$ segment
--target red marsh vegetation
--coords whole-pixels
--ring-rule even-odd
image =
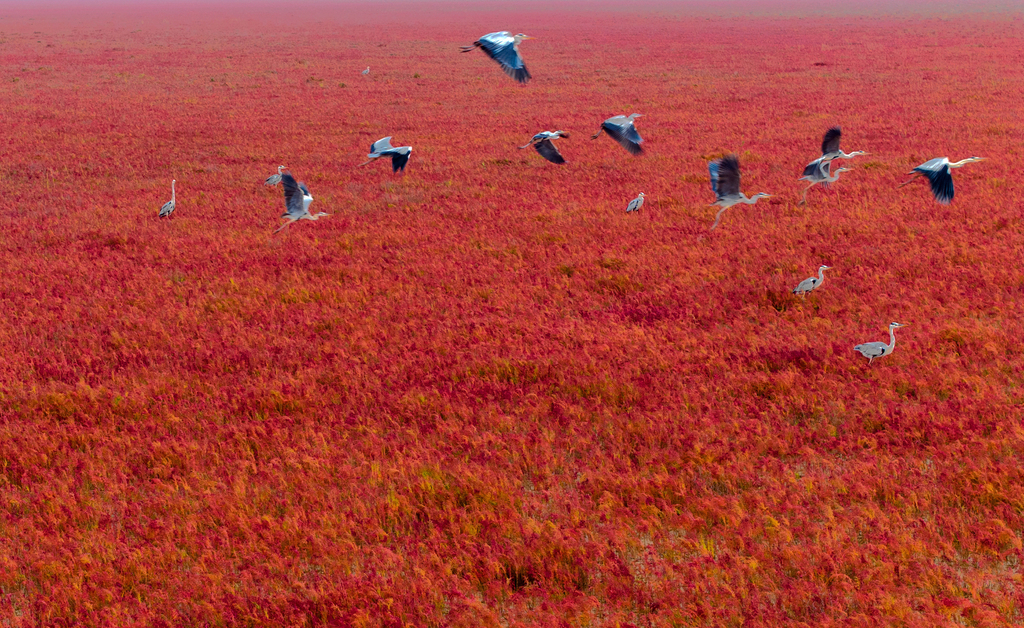
[[[1024,296],[1021,162],[1024,143],[1024,21],[1019,6],[916,5],[891,13],[882,3],[822,11],[820,3],[651,5],[468,4],[82,5],[0,6],[0,624],[7,626],[1003,626],[1024,624],[1021,539],[1024,534]],[[834,124],[843,125],[845,150],[867,150],[831,189],[813,189],[802,207],[800,173]],[[742,160],[744,191],[774,196],[729,210],[714,233],[707,162],[732,152]],[[520,47],[534,80],[518,86],[481,52],[457,52],[485,33],[505,29],[535,36]],[[324,218],[272,234],[284,209],[280,189],[262,183],[282,163],[308,185]],[[956,200],[941,207],[921,182],[898,190],[911,168],[933,157],[988,157],[955,172]],[[646,154],[634,158],[606,137],[588,139],[605,117],[637,111]],[[358,169],[374,139],[415,147],[404,175],[379,162]],[[561,129],[562,167],[518,147],[539,131]],[[868,364],[852,346],[884,338],[891,321],[901,321],[895,353]],[[822,286],[801,301],[789,291],[824,263],[832,267]],[[176,213],[156,218],[176,179]],[[623,210],[640,191],[647,199],[638,215]]]

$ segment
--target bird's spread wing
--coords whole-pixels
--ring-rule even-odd
[[[295,219],[304,214],[305,210],[303,204],[303,192],[306,191],[304,184],[301,188],[291,174],[286,172],[282,174],[282,181],[286,210],[282,218],[288,217]]]
[[[632,123],[622,116],[618,116],[605,121],[601,127],[614,139],[629,152],[634,155],[642,154],[643,150],[640,144],[643,140],[638,133]]]
[[[486,54],[500,64],[506,74],[521,83],[525,83],[532,77],[525,65],[521,56],[514,46],[514,38],[506,31],[487,34],[480,38],[476,43]]]
[[[710,180],[713,191],[718,198],[718,181],[719,165],[718,161],[711,161],[708,166],[710,176]]]
[[[941,158],[935,158],[913,169],[928,178],[933,194],[937,201],[942,204],[948,204],[954,199],[954,187],[951,172],[948,166],[948,160]]]
[[[818,158],[808,164],[803,172],[803,177],[818,179],[828,177],[830,173],[830,169],[831,161]]]
[[[928,177],[933,194],[937,201],[942,204],[948,204],[954,199],[954,188],[952,176],[947,166],[946,168],[928,175]]]
[[[740,172],[738,159],[736,155],[729,155],[718,161],[717,184],[716,192],[720,198],[734,196],[740,194]]]
[[[824,135],[822,143],[822,154],[825,155],[830,153],[839,151],[841,138],[841,128],[838,126],[834,126],[829,128]]]
[[[389,136],[378,140],[371,145],[370,155],[378,155],[384,151],[393,148],[390,141],[393,136]]]
[[[533,145],[540,155],[550,162],[558,164],[562,164],[566,163],[559,151],[549,139],[545,139]]]
[[[397,172],[400,170],[404,171],[411,154],[411,150],[402,152],[396,151],[391,152],[393,172]]]

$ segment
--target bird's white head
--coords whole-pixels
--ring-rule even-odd
[[[850,157],[856,156],[860,156],[869,155],[870,153],[863,151],[858,150],[850,153]]]
[[[986,158],[978,157],[972,157],[967,160],[970,162],[975,162],[982,161],[986,160]]]
[[[762,193],[758,193],[753,197],[754,199],[759,198],[770,198],[771,196],[770,194],[761,192]]]
[[[896,322],[893,322],[891,323],[890,324],[890,328],[897,328],[902,327],[907,325]]]
[[[532,39],[536,37],[529,36],[522,33],[518,33],[514,38],[515,42],[517,43],[527,39]]]
[[[822,265],[819,267],[819,271],[830,269],[832,267],[830,267],[826,265]]]
[[[639,195],[639,197],[643,198],[646,195],[642,192],[640,192]]]
[[[631,120],[636,118],[643,117],[644,114],[637,113],[633,113],[627,118]]]

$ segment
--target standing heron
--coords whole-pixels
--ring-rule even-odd
[[[508,30],[486,34],[469,46],[463,46],[459,49],[464,53],[479,48],[500,65],[505,73],[517,81],[524,84],[528,82],[531,76],[524,63],[518,47],[523,40],[534,38],[520,33],[513,37]]]
[[[799,180],[807,180],[811,184],[805,189],[802,199],[799,204],[805,204],[808,192],[815,184],[820,184],[824,187],[828,187],[829,184],[837,181],[840,173],[851,170],[850,168],[840,167],[830,174],[831,161],[824,161],[823,158],[810,163],[805,169],[804,174]]]
[[[812,291],[818,287],[823,283],[824,278],[823,271],[832,268],[826,265],[820,265],[817,277],[810,277],[800,282],[797,287],[792,290],[793,293],[804,297],[808,292]]]
[[[640,192],[637,198],[632,200],[627,206],[626,213],[634,212],[638,212],[644,203],[644,193]]]
[[[375,141],[371,146],[371,151],[368,156],[368,160],[359,166],[366,165],[382,157],[391,157],[392,160],[393,172],[404,171],[412,151],[412,146],[393,147],[390,142],[392,135]]]
[[[890,342],[887,344],[883,342],[871,342],[855,346],[854,349],[869,359],[869,365],[873,359],[885,356],[893,352],[895,345],[895,338],[894,329],[905,326],[897,322],[893,322],[889,324]]]
[[[927,178],[935,198],[940,204],[947,205],[954,199],[954,188],[951,173],[951,169],[962,167],[966,164],[985,160],[985,158],[977,157],[971,157],[952,164],[947,157],[932,159],[911,170],[912,178],[898,187],[902,187],[910,183],[919,175]]]
[[[282,225],[273,233],[277,233],[297,220],[316,220],[329,214],[322,212],[313,215],[308,210],[310,205],[314,200],[305,184],[297,182],[289,172],[283,172],[282,180],[286,210],[281,217],[289,220]]]
[[[265,181],[265,185],[270,186],[275,186],[281,182],[282,178],[281,172],[286,168],[282,165],[278,167],[278,173],[268,177]]]
[[[175,180],[172,180],[172,196],[171,200],[166,203],[161,207],[158,217],[168,217],[172,214],[176,207],[175,192]]]
[[[547,131],[543,131],[533,136],[528,144],[518,147],[524,149],[532,145],[540,155],[550,162],[557,164],[564,164],[565,160],[552,142],[556,139],[570,137],[568,133],[559,130],[554,132]]]
[[[759,198],[767,198],[772,195],[765,193],[759,193],[749,198],[740,191],[740,171],[738,158],[734,153],[709,163],[709,169],[712,188],[716,195],[716,201],[711,205],[721,207],[717,214],[716,219],[710,230],[714,230],[719,223],[722,216],[726,209],[740,203],[754,205]]]
[[[368,65],[367,68],[360,73],[365,76],[369,74],[370,72],[370,68]]]
[[[636,130],[634,124],[635,118],[642,117],[643,114],[634,113],[628,116],[618,115],[606,120],[601,124],[601,128],[593,135],[591,139],[596,139],[602,132],[606,132],[610,136],[629,152],[634,155],[638,155],[643,153],[643,148],[639,145],[644,141]]]

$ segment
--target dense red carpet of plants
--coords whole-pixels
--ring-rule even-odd
[[[494,4],[2,5],[0,16],[0,626],[1003,626],[1024,624],[1024,385],[1024,188],[1024,16],[1019,6],[918,4],[891,14],[883,3],[832,11],[808,4],[501,5]],[[797,178],[833,123],[844,126],[844,148],[870,151],[830,190],[813,189],[804,208]],[[745,191],[774,193],[766,202],[731,209],[713,234],[706,161],[730,152],[741,156]],[[534,81],[518,86],[480,52],[459,55],[458,46],[503,28],[536,36],[521,46]],[[308,184],[325,218],[272,235],[283,207],[280,191],[261,184],[282,163]],[[898,189],[910,168],[934,156],[990,158],[955,172],[956,200],[940,207],[921,182]],[[634,159],[606,137],[589,140],[603,118],[635,110],[647,153]],[[357,169],[372,141],[387,135],[415,148],[404,177],[382,162]],[[563,168],[517,147],[539,130],[565,129]],[[869,366],[852,345],[884,338],[890,321],[904,322],[895,352]],[[824,263],[835,268],[804,303],[788,291]],[[169,221],[156,217],[176,178],[178,209]],[[623,211],[640,190],[648,199],[638,216]]]

